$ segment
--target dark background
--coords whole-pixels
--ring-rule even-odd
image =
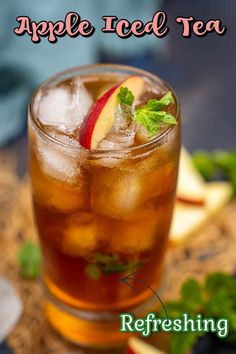
[[[130,59],[130,63],[154,72],[171,84],[179,96],[182,108],[183,132],[183,143],[191,150],[202,148],[210,149],[221,148],[230,149],[236,146],[235,86],[236,82],[236,1],[232,0],[225,1],[217,0],[196,1],[192,0],[187,1],[183,0],[174,1],[168,0],[164,4],[163,9],[167,12],[170,31],[167,37],[168,43],[166,52],[162,56],[157,55],[153,56],[149,53],[142,57]],[[211,33],[204,37],[199,38],[194,35],[190,38],[184,38],[180,35],[182,27],[174,21],[177,16],[191,16],[202,20],[221,19],[228,30],[224,36],[219,36]]]

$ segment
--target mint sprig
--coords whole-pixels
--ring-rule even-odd
[[[236,195],[236,150],[228,151],[218,150],[211,152],[203,151],[201,150],[194,153],[192,157],[195,165],[198,170],[206,181],[218,178],[223,178],[222,177],[226,179],[230,182],[234,192],[234,195]]]
[[[146,105],[140,107],[135,110],[134,120],[140,125],[145,127],[150,137],[157,134],[161,128],[162,124],[168,124],[172,125],[177,123],[176,118],[171,114],[161,109],[165,108],[173,102],[173,97],[171,92],[166,93],[160,100],[154,99],[149,100]]]
[[[194,279],[190,278],[183,284],[180,293],[181,295],[179,300],[164,303],[170,319],[181,317],[185,313],[187,313],[192,317],[198,314],[202,314],[205,318],[213,318],[218,319],[223,318],[228,319],[230,332],[226,340],[229,341],[236,338],[236,280],[228,274],[220,272],[212,273],[207,276],[204,283],[201,283]],[[193,333],[171,333],[171,343],[170,341],[171,354],[185,354],[196,342],[198,338],[203,333],[195,332]],[[165,314],[160,312],[159,316],[164,318]]]
[[[172,125],[177,123],[176,118],[171,114],[163,110],[170,105],[173,101],[173,97],[170,91],[164,95],[161,99],[150,99],[146,104],[136,108],[134,111],[134,114],[131,118],[146,129],[148,134],[150,137],[156,135],[160,130],[163,124],[167,124]],[[134,96],[132,92],[126,87],[121,87],[118,94],[118,102],[121,104],[125,104],[131,106],[134,101]]]
[[[116,273],[131,272],[138,269],[142,264],[142,260],[128,260],[130,261],[123,260],[116,254],[110,254],[96,253],[90,263],[86,266],[85,271],[87,275],[91,278],[95,280],[99,279],[102,273],[107,274]]]

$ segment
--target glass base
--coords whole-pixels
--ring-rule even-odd
[[[47,319],[53,328],[63,337],[67,340],[82,347],[98,349],[109,348],[124,348],[130,336],[134,336],[134,333],[126,333],[120,332],[120,324],[119,313],[107,313],[83,311],[72,307],[60,301],[46,288],[46,298],[45,307]],[[142,317],[149,312],[156,311],[159,306],[155,295],[136,308],[131,308],[127,311],[133,314],[137,317]]]

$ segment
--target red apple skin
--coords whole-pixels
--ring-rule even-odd
[[[129,347],[128,347],[127,354],[137,354]]]
[[[114,86],[102,95],[94,104],[88,113],[85,117],[81,126],[78,138],[80,145],[87,149],[95,149],[99,143],[107,134],[110,130],[113,124],[114,120],[114,115],[116,107],[117,101],[117,96],[119,89],[123,85],[132,91],[136,99],[141,95],[144,90],[145,86],[145,82],[143,78],[139,76],[130,76]]]
[[[86,116],[81,125],[79,135],[79,141],[82,146],[87,149],[91,149],[92,137],[95,125],[100,114],[102,110],[111,96],[120,85],[120,83],[118,83],[118,84],[109,89],[106,93],[101,96],[93,105]]]
[[[205,205],[205,200],[203,199],[201,200],[200,198],[199,200],[189,199],[179,196],[177,196],[177,200],[183,203],[185,203],[189,205],[197,206],[202,207]]]

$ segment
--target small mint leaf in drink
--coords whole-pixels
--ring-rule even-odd
[[[120,259],[119,255],[115,254],[110,254],[96,253],[91,261],[91,263],[86,268],[86,272],[90,277],[95,279],[96,276],[97,278],[97,273],[101,273],[102,272],[106,274],[117,273],[130,272],[138,269],[143,263],[143,261],[139,260],[130,260],[128,261]]]
[[[91,263],[87,265],[85,269],[85,273],[91,278],[95,280],[98,280],[100,278],[101,272],[99,268],[96,264]]]
[[[41,262],[42,260],[40,248],[39,246],[30,242],[26,242],[19,251],[18,258],[20,269],[20,273],[23,278],[28,279],[35,279],[40,275],[41,269]]]
[[[134,96],[132,92],[126,87],[121,87],[118,94],[118,103],[123,104],[130,106],[132,106],[132,105],[134,101]]]

